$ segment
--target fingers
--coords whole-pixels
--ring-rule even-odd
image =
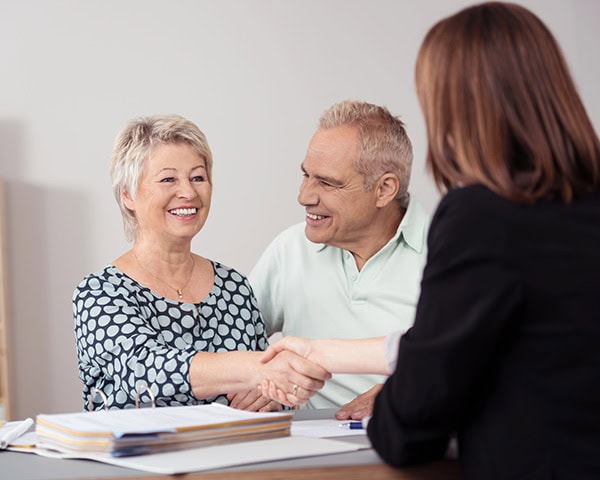
[[[366,392],[358,396],[350,402],[342,406],[335,414],[336,419],[341,420],[359,420],[367,416],[372,415],[373,407],[375,398],[381,389],[383,384],[377,384]]]
[[[303,404],[308,402],[308,400],[319,390],[307,390],[300,386],[296,384],[294,384],[290,393],[286,393],[286,398],[288,402],[294,405],[298,405]]]
[[[296,354],[287,351],[285,352],[281,352],[281,355],[288,355],[288,360],[292,368],[297,372],[304,376],[321,381],[325,381],[331,378],[331,373],[321,366],[306,359]]]
[[[260,388],[264,395],[280,403],[289,407],[293,407],[294,405],[289,403],[286,396],[284,392],[276,387],[274,383],[268,380],[263,380],[260,386]]]
[[[282,404],[278,402],[274,401],[270,401],[264,406],[262,407],[257,411],[262,412],[279,411],[283,410]]]
[[[309,349],[309,340],[298,337],[286,336],[277,342],[269,346],[261,358],[261,362],[265,363],[275,357],[280,352],[287,350],[292,352],[302,357],[307,357]]]
[[[287,391],[284,389],[279,387],[272,381],[268,380],[264,380],[260,387],[263,394],[271,398],[284,405],[292,407],[306,403],[315,392],[306,390],[296,384],[292,385],[291,391]]]
[[[293,407],[300,404],[306,402],[301,402],[296,398],[277,387],[275,383],[269,380],[264,380],[261,385],[261,390],[263,394],[275,400],[280,403],[289,407]]]
[[[288,373],[287,378],[283,381],[277,381],[276,383],[278,387],[294,398],[298,399],[297,403],[304,403],[324,386],[325,381],[307,377],[292,370]]]
[[[277,404],[269,398],[261,394],[256,396],[253,402],[244,406],[243,410],[252,411],[271,411],[271,405]]]
[[[321,366],[311,362],[289,351],[279,351],[269,362],[262,364],[262,380],[271,381],[280,392],[266,386],[263,392],[270,397],[286,405],[296,405],[306,403],[316,392],[322,388],[326,380],[331,378],[331,374]]]
[[[287,377],[288,384],[279,384],[278,386],[299,399],[304,403],[313,395],[323,387],[326,380],[330,379],[331,375],[327,370],[300,357],[293,355],[289,362],[291,369]]]
[[[263,394],[260,388],[244,392],[240,392],[231,396],[230,406],[241,410],[252,411],[277,411],[282,409],[281,404],[274,401],[270,397]]]
[[[261,363],[265,363],[274,358],[282,349],[277,343],[270,345],[260,358]]]
[[[247,391],[238,392],[232,395],[228,395],[230,402],[231,407],[243,410],[247,410],[250,405],[259,397],[263,395],[257,390],[251,390]]]

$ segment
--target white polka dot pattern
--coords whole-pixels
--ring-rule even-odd
[[[189,381],[189,365],[196,351],[223,352],[237,350],[265,350],[267,343],[264,325],[247,279],[240,272],[213,261],[215,280],[210,294],[199,304],[177,302],[160,296],[111,265],[83,279],[73,293],[73,308],[79,376],[83,383],[84,409],[88,409],[88,397],[94,387],[103,391],[107,398],[109,408],[130,408],[135,406],[136,391],[149,386],[155,397],[157,406],[174,406],[216,402],[227,403],[225,395],[199,400],[194,397]],[[102,408],[101,398],[94,398],[93,409]],[[143,404],[151,401],[148,393],[143,393],[140,399]]]

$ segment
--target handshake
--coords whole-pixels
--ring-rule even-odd
[[[305,403],[324,386],[325,382],[332,377],[332,373],[323,356],[323,352],[319,351],[319,341],[297,337],[286,337],[268,347],[261,359],[261,363],[267,364],[285,356],[289,368],[287,376],[279,381],[277,375],[264,378],[258,387],[264,395],[284,405],[292,407]]]
[[[382,374],[390,374],[386,352],[385,337],[378,337],[354,340],[334,339],[310,339],[288,336],[268,347],[258,358],[256,383],[262,396],[284,405],[291,407],[304,404],[324,386],[325,382],[331,378],[333,373]],[[377,385],[363,393],[341,408],[336,414],[337,419],[359,419],[371,414],[374,399],[382,385]],[[253,409],[250,404],[252,397],[246,393],[230,396],[232,406],[245,409]]]

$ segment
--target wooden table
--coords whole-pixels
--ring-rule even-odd
[[[407,468],[397,469],[384,464],[375,464],[351,466],[310,467],[287,469],[279,469],[248,471],[195,473],[187,474],[177,478],[183,480],[276,480],[284,479],[289,480],[337,479],[356,480],[460,480],[460,469],[457,461],[445,460],[425,465]],[[156,477],[146,477],[127,477],[127,480],[136,480],[149,479],[156,480]]]

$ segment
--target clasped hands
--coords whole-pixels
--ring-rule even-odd
[[[228,396],[233,407],[257,411],[279,410],[283,404],[291,407],[305,403],[322,388],[325,382],[331,378],[329,370],[340,373],[353,371],[357,367],[342,352],[332,347],[331,340],[319,339],[311,339],[288,336],[271,345],[260,356],[258,388],[248,392],[242,392]],[[344,405],[336,412],[335,417],[339,420],[358,420],[372,414],[375,399],[383,384],[377,384]],[[385,361],[382,353],[381,358],[375,359],[373,364],[369,364],[364,371],[383,373]],[[372,345],[364,344],[368,351],[379,352],[381,342],[377,342]]]
[[[280,403],[291,407],[306,403],[310,398],[322,388],[325,382],[331,378],[331,373],[324,368],[319,360],[318,355],[311,347],[311,340],[298,337],[285,337],[276,343],[269,346],[261,358],[261,362],[267,365],[281,356],[286,356],[289,360],[289,364],[293,372],[288,378],[277,379],[276,377],[266,377],[258,386],[264,395]]]
[[[256,379],[257,389],[229,394],[228,398],[232,407],[252,411],[265,411],[280,410],[282,404],[291,407],[306,403],[310,398],[322,388],[325,382],[331,378],[332,374],[316,362],[314,358],[310,358],[308,344],[309,340],[293,337],[295,341],[290,342],[285,339],[269,347],[265,352],[261,352],[256,367]]]
[[[268,348],[261,359],[262,362],[269,362],[287,352],[291,352],[305,359],[305,362],[294,362],[296,373],[313,376],[312,381],[304,384],[296,383],[296,380],[279,383],[271,378],[264,379],[259,387],[264,395],[271,398],[282,404],[293,406],[304,403],[322,387],[325,381],[331,377],[328,368],[333,372],[353,371],[352,359],[339,358],[345,356],[339,351],[334,351],[331,342],[325,339],[309,339],[291,336],[287,336]],[[382,387],[382,384],[377,384],[344,405],[336,412],[335,417],[339,420],[357,420],[362,419],[372,414],[375,399]],[[382,369],[381,365],[375,364],[368,367],[374,371],[378,371]],[[327,378],[321,376],[314,378],[315,373],[328,373]],[[377,342],[373,351],[378,352],[382,350]],[[362,344],[368,348],[368,344]]]

